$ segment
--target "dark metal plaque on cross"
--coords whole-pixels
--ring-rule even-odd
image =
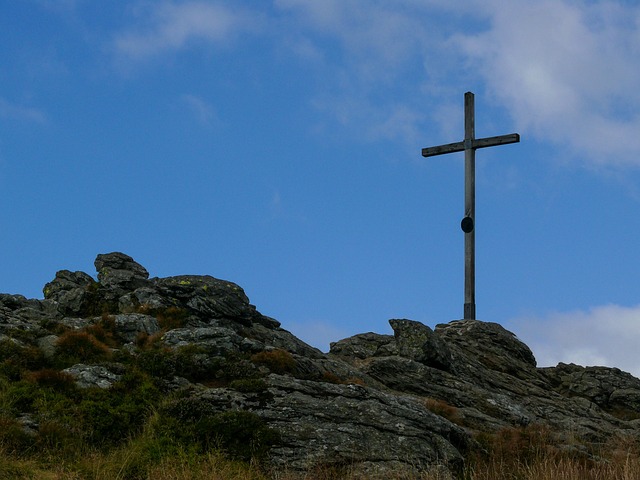
[[[474,93],[466,92],[464,97],[465,121],[465,136],[463,141],[422,149],[422,156],[427,157],[463,151],[465,152],[465,214],[461,224],[465,237],[465,284],[464,319],[476,319],[475,288],[475,149],[520,142],[520,136],[516,133],[506,135],[476,139],[475,132]]]

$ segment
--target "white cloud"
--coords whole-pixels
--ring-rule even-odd
[[[196,118],[199,122],[208,127],[212,127],[219,123],[219,120],[215,111],[215,110],[211,104],[199,96],[191,94],[184,94],[180,97],[182,101]]]
[[[521,339],[532,349],[540,366],[554,366],[559,362],[580,364],[586,366],[596,365],[614,367],[630,372],[640,378],[640,358],[637,353],[640,342],[640,305],[628,307],[616,305],[606,305],[592,308],[586,311],[577,311],[561,313],[551,313],[542,317],[538,316],[521,317],[508,322]]]
[[[288,45],[304,45],[303,49],[290,47],[293,52],[306,62],[315,62],[323,79],[310,104],[339,124],[341,132],[346,127],[350,134],[366,141],[387,140],[400,141],[416,150],[415,143],[426,113],[420,110],[424,97],[419,91],[421,86],[413,74],[421,69],[423,54],[433,40],[429,37],[433,31],[422,23],[421,14],[428,11],[429,2],[381,1],[376,2],[327,0],[320,2],[309,0],[276,0],[275,5],[280,14],[280,21],[286,34]],[[414,101],[407,101],[410,95]]]
[[[0,118],[38,123],[46,123],[47,117],[45,113],[37,108],[29,107],[10,102],[0,97]]]
[[[271,14],[261,13],[256,6],[238,8],[237,3],[212,0],[146,2],[135,17],[136,24],[115,37],[114,45],[120,59],[137,60],[198,45],[226,45],[229,40],[254,32],[266,34],[306,63],[318,66],[317,87],[311,104],[366,141],[382,138],[400,141],[414,150],[418,133],[448,128],[439,118],[454,94],[486,85],[486,91],[498,105],[509,112],[524,140],[534,138],[557,145],[559,158],[574,158],[588,166],[605,167],[640,166],[640,68],[640,6],[608,0],[577,2],[570,0],[467,0],[461,4],[437,0],[320,0],[274,0]]]
[[[224,43],[239,34],[248,32],[258,28],[258,16],[248,11],[229,7],[219,2],[195,1],[180,3],[169,1],[163,1],[149,5],[149,11],[145,9],[144,16],[149,18],[148,24],[144,27],[137,25],[129,30],[116,36],[114,43],[116,51],[120,54],[130,58],[143,58],[169,51],[179,50],[191,43],[199,41],[217,44]]]
[[[486,81],[490,91],[512,114],[521,131],[534,133],[540,140],[549,140],[566,149],[589,164],[597,166],[640,166],[640,91],[636,88],[640,81],[640,10],[638,5],[627,6],[614,2],[577,2],[550,0],[531,2],[523,0],[495,0],[486,4],[486,10],[490,16],[490,28],[482,33],[458,35],[454,42]]]
[[[524,138],[532,138],[556,144],[560,157],[573,158],[591,167],[640,167],[640,68],[640,6],[613,1],[577,2],[569,0],[543,0],[535,2],[524,0],[467,0],[462,4],[439,1],[381,0],[371,2],[330,0],[275,0],[275,7],[294,20],[292,27],[306,44],[305,52],[313,52],[324,68],[334,71],[334,79],[313,102],[335,116],[341,124],[374,132],[389,132],[387,136],[412,144],[415,131],[425,131],[424,121],[437,124],[439,120],[429,113],[441,110],[440,103],[447,101],[442,89],[472,89],[482,80],[489,94],[511,115]],[[422,79],[415,78],[415,65],[423,65]],[[337,45],[340,51],[331,55],[326,52]],[[396,84],[404,91],[394,90]]]

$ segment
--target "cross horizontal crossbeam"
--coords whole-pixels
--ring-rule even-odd
[[[514,143],[517,143],[521,140],[519,134],[515,133],[513,134],[476,139],[472,139],[468,147],[469,140],[432,147],[422,148],[422,157],[428,157],[451,153],[463,151],[468,148],[475,149]]]

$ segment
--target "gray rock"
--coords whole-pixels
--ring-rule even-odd
[[[87,327],[95,323],[97,319],[87,318],[65,317],[59,321],[59,324],[71,329],[75,330],[79,330]]]
[[[446,370],[451,370],[453,361],[451,353],[446,343],[427,326],[415,321],[407,320],[390,320],[389,322],[393,330],[399,355],[406,357],[436,368]]]
[[[298,355],[315,359],[324,358],[324,354],[318,349],[307,344],[293,335],[289,331],[279,328],[268,327],[261,323],[254,323],[249,330],[245,329],[244,332],[254,340],[265,346],[279,348]]]
[[[398,350],[394,336],[378,334],[370,333],[359,334],[330,344],[330,353],[340,357],[354,359],[363,359],[382,356],[398,355]]]
[[[107,254],[99,254],[94,263],[101,286],[113,289],[119,292],[128,292],[149,285],[148,281],[149,273],[144,267],[136,262],[129,256],[119,252],[115,252]]]
[[[34,438],[37,436],[40,424],[34,419],[32,415],[25,413],[22,414],[16,419],[20,425],[22,429],[22,431],[30,437]]]
[[[44,286],[43,291],[45,299],[51,299],[59,301],[61,297],[66,295],[71,291],[78,289],[84,289],[95,282],[91,276],[81,271],[72,272],[68,270],[61,270],[56,273],[55,278]]]
[[[246,352],[263,350],[263,345],[255,343],[239,335],[234,331],[230,329],[222,327],[202,327],[200,328],[180,328],[171,330],[165,333],[161,338],[162,342],[167,346],[174,348],[178,348],[193,345],[205,347],[210,354],[223,355],[239,351]]]
[[[579,397],[585,399],[617,417],[625,419],[635,419],[640,417],[640,380],[627,373],[616,368],[602,367],[584,367],[573,364],[560,363],[557,367],[540,369],[543,376],[548,379],[554,390],[568,397]]]
[[[167,303],[167,299],[162,296],[152,287],[141,287],[132,292],[125,294],[119,298],[119,310],[123,313],[133,313],[142,309],[150,312],[163,310],[171,305]]]
[[[96,387],[104,389],[108,389],[121,378],[121,376],[110,371],[105,366],[95,365],[77,364],[62,371],[74,377],[76,384],[79,388],[89,388]]]
[[[68,270],[62,270],[57,272],[55,278],[44,286],[43,291],[45,299],[55,301],[58,310],[62,316],[79,315],[86,314],[95,299],[95,287],[96,283],[92,277],[85,273],[80,271],[72,272]]]
[[[420,401],[408,396],[400,396],[357,385],[338,385],[308,381],[272,374],[267,379],[268,393],[247,394],[223,388],[202,390],[191,398],[207,404],[210,412],[233,410],[246,410],[257,414],[281,435],[281,442],[272,448],[270,457],[274,467],[303,470],[319,465],[351,464],[356,471],[360,464],[371,469],[375,467],[388,475],[387,465],[401,465],[415,476],[430,465],[441,464],[453,471],[459,470],[463,462],[461,452],[468,447],[467,436],[463,430],[429,411]]]
[[[249,300],[242,288],[235,284],[209,276],[197,276],[185,275],[158,279],[155,283],[155,287],[160,295],[170,300],[172,305],[184,306],[202,318],[210,320],[221,319],[227,319],[232,322],[248,326],[252,325],[252,320],[259,315],[254,306],[249,304]]]
[[[474,359],[487,368],[507,373],[516,373],[520,371],[526,371],[536,367],[536,360],[530,349],[512,333],[496,323],[484,322],[476,320],[462,320],[443,324],[437,325],[435,331],[449,346],[456,346],[463,351],[465,355]]]
[[[160,327],[157,319],[151,316],[142,314],[130,313],[132,314],[120,314],[115,316],[115,323],[116,333],[127,342],[133,342],[138,338],[140,334],[153,335],[160,331]]]

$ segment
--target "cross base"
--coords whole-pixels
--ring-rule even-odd
[[[475,303],[465,303],[464,306],[464,320],[475,320],[476,318],[476,307]]]

